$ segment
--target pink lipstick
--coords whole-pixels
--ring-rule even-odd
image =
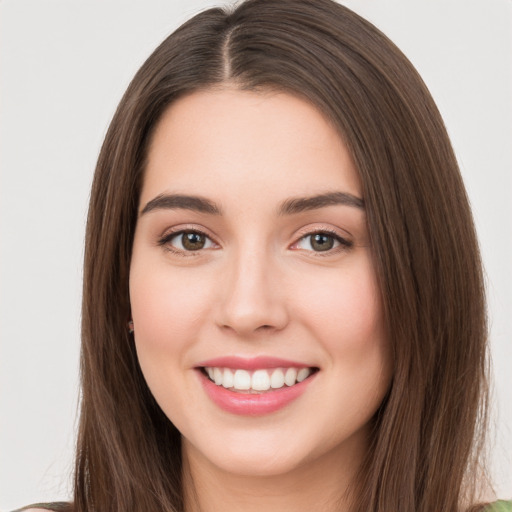
[[[268,357],[244,358],[230,356],[213,359],[201,362],[196,368],[199,377],[204,390],[211,400],[222,409],[233,414],[254,416],[268,414],[283,408],[302,395],[315,377],[318,368],[294,361]]]

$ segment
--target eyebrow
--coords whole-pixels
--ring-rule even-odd
[[[191,210],[203,213],[217,215],[221,215],[221,209],[214,203],[208,199],[197,196],[174,194],[160,194],[146,204],[140,213],[140,215],[159,209],[182,209]]]
[[[307,197],[291,198],[282,203],[278,211],[279,215],[290,215],[334,205],[342,205],[354,207],[363,210],[365,209],[363,199],[351,194],[343,192],[329,192],[323,194]]]
[[[364,203],[363,199],[351,194],[343,192],[330,192],[308,197],[300,197],[287,199],[282,203],[278,209],[278,215],[290,215],[334,205],[342,205],[349,206],[364,210]],[[185,209],[213,215],[222,215],[222,209],[212,201],[202,197],[198,196],[178,194],[160,194],[146,204],[140,213],[140,216],[152,211],[162,209]]]

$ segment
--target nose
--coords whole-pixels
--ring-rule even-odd
[[[251,337],[263,332],[280,331],[286,326],[289,320],[282,279],[279,269],[270,256],[262,251],[247,251],[246,255],[239,255],[235,260],[228,263],[229,267],[222,282],[219,300],[217,307],[217,323],[222,329],[231,331],[242,337]]]

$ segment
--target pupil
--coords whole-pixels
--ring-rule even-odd
[[[314,250],[319,251],[324,251],[332,249],[334,244],[334,240],[332,236],[318,233],[314,235],[313,234],[311,244]]]
[[[205,244],[205,236],[198,233],[184,233],[182,236],[182,243],[184,248],[188,250],[198,250],[203,248]]]

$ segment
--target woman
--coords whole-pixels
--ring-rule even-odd
[[[467,198],[441,118],[418,74],[391,42],[367,22],[330,0],[251,0],[229,13],[213,8],[193,18],[162,43],[137,74],[116,111],[100,155],[91,196],[86,242],[82,337],[82,397],[73,510],[212,510],[223,509],[424,511],[469,509],[475,502],[480,446],[486,419],[486,326],[481,265]]]

